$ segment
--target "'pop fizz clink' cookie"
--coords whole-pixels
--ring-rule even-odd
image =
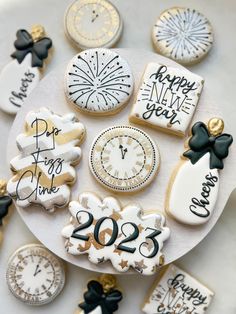
[[[7,186],[8,192],[16,201],[16,204],[21,207],[26,207],[32,204],[36,204],[40,205],[47,211],[52,211],[57,207],[63,207],[70,201],[70,189],[69,185],[73,184],[76,178],[76,172],[73,166],[79,162],[81,155],[81,149],[78,147],[83,140],[85,133],[85,129],[82,123],[81,124],[73,113],[69,113],[63,116],[55,114],[45,108],[41,108],[37,111],[33,111],[28,113],[25,120],[25,130],[23,134],[18,135],[16,141],[20,154],[12,160],[10,164],[13,175]]]

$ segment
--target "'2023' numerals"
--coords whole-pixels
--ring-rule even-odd
[[[97,243],[103,246],[110,246],[114,244],[117,239],[119,232],[119,228],[117,222],[113,218],[109,217],[101,217],[96,223],[94,229],[94,238]],[[128,243],[135,240],[139,237],[140,233],[138,226],[132,222],[126,222],[121,225],[120,229],[122,233],[125,238],[116,246],[118,250],[130,253],[135,253],[138,247],[131,247],[127,246]],[[144,231],[151,231],[146,237],[146,241],[141,243],[138,248],[139,252],[143,257],[147,258],[151,258],[155,257],[159,250],[159,244],[156,237],[161,234],[161,231],[156,229],[147,227]],[[76,215],[77,220],[79,223],[78,214],[83,213],[87,214],[87,221],[81,224],[73,230],[71,237],[81,240],[86,242],[90,240],[90,235],[83,235],[79,233],[92,225],[94,221],[94,218],[92,214],[84,210],[79,210]],[[100,230],[103,223],[108,220],[110,220],[112,224],[112,233],[109,240],[105,243],[102,243],[100,236]],[[149,245],[151,240],[152,244],[152,251],[147,255],[143,253],[143,247]],[[132,227],[132,232],[128,234],[125,230],[127,226]]]

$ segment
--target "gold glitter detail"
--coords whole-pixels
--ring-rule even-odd
[[[105,293],[107,293],[116,287],[116,279],[113,275],[107,274],[103,274],[99,277],[98,281],[99,279],[99,281],[102,285]]]
[[[214,117],[216,118],[213,118],[209,120],[207,125],[209,132],[212,136],[217,136],[221,134],[223,132],[224,128],[224,121],[222,119],[218,118]]]
[[[159,259],[159,266],[163,266],[165,262],[165,258],[164,255],[161,255]]]
[[[45,37],[45,30],[43,26],[39,24],[38,24],[31,26],[31,34],[34,42],[36,42]]]
[[[5,194],[6,196],[6,191],[7,181],[2,179],[0,179],[0,197],[4,196]]]

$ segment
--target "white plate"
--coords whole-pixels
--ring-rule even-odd
[[[130,100],[128,105],[119,114],[109,117],[92,117],[78,112],[74,106],[68,104],[64,95],[64,74],[67,64],[63,64],[44,78],[28,99],[16,118],[10,133],[8,145],[8,161],[18,154],[15,142],[16,136],[22,132],[25,116],[29,110],[34,110],[42,106],[46,106],[58,114],[64,114],[70,111],[74,111],[87,128],[87,138],[82,146],[83,158],[77,169],[78,179],[76,184],[73,188],[72,199],[77,200],[79,192],[88,191],[95,192],[102,197],[112,194],[95,181],[89,171],[88,162],[89,149],[94,138],[102,129],[113,125],[128,124],[128,117],[133,101],[133,96]],[[224,208],[229,196],[236,185],[235,173],[236,169],[235,154],[235,146],[231,147],[229,156],[225,162],[225,167],[220,176],[220,183],[221,187],[217,204],[213,215],[208,223],[199,227],[191,227],[182,225],[167,217],[167,224],[171,230],[171,237],[165,244],[164,253],[166,257],[166,263],[170,263],[184,255],[201,241],[215,225]],[[116,273],[109,262],[98,266],[90,263],[85,256],[74,256],[67,254],[64,248],[64,240],[61,235],[61,230],[69,221],[68,211],[59,209],[53,214],[47,214],[40,208],[32,206],[26,209],[17,208],[20,215],[31,231],[46,247],[65,260],[75,265],[88,269],[101,272]],[[135,125],[149,133],[159,146],[162,160],[159,174],[149,187],[139,193],[129,196],[120,194],[117,196],[123,205],[134,201],[139,203],[146,210],[156,210],[164,212],[164,205],[165,193],[170,175],[184,149],[184,140],[180,138],[153,130],[149,128]],[[181,68],[181,66],[170,60],[149,51],[129,49],[120,49],[115,50],[128,61],[132,68],[135,79],[135,90],[136,92],[145,66],[148,62],[157,62]],[[218,107],[210,107],[210,103],[206,97],[207,93],[203,93],[198,106],[193,122],[200,120],[206,121],[213,116],[219,116],[232,123],[233,116],[225,118],[219,111]],[[226,123],[226,132],[231,133],[227,128],[228,123]]]

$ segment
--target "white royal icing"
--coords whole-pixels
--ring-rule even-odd
[[[171,179],[169,195],[167,197],[167,212],[179,221],[186,224],[195,225],[203,224],[209,220],[213,212],[217,200],[219,188],[219,174],[218,169],[210,169],[209,165],[210,154],[206,153],[196,164],[192,164],[190,160],[184,161],[177,171],[176,176]]]
[[[186,8],[170,8],[161,14],[153,28],[152,36],[154,45],[160,53],[181,63],[186,64],[194,63],[199,61],[208,53],[212,46],[213,42],[213,32],[212,27],[209,21],[205,16],[194,9]]]
[[[78,162],[81,156],[81,150],[78,146],[83,138],[85,133],[84,125],[78,121],[74,114],[70,113],[63,116],[56,115],[45,108],[40,108],[40,110],[35,112],[29,112],[26,117],[25,124],[25,132],[17,136],[16,140],[20,155],[11,160],[11,168],[14,175],[8,183],[7,189],[9,194],[16,199],[16,204],[21,207],[26,207],[33,203],[42,205],[48,211],[53,211],[55,206],[60,207],[66,205],[70,198],[70,189],[68,185],[74,182],[76,175],[73,165]]]
[[[79,201],[72,201],[69,205],[69,210],[71,215],[70,224],[63,228],[62,233],[63,237],[67,238],[66,245],[67,252],[73,255],[77,255],[88,254],[88,258],[90,262],[97,264],[110,260],[114,268],[120,272],[125,272],[131,267],[143,274],[147,275],[155,273],[157,267],[162,264],[163,258],[162,250],[164,242],[169,238],[170,232],[169,228],[164,226],[165,222],[164,216],[156,213],[145,215],[140,207],[136,205],[130,205],[122,208],[116,199],[112,197],[107,197],[102,201],[95,195],[91,193],[84,193],[79,196]]]
[[[201,283],[187,273],[171,263],[167,268],[162,276],[158,280],[153,289],[150,295],[144,305],[142,309],[144,313],[149,314],[172,314],[176,313],[187,314],[204,314],[207,310],[212,300],[214,293],[211,291]]]
[[[88,313],[91,314],[103,314],[102,311],[101,307],[99,306],[97,307],[93,310],[90,312]],[[86,313],[82,310],[82,311],[78,313],[82,314],[84,314]]]
[[[93,142],[90,153],[90,169],[97,181],[109,189],[121,192],[128,192],[137,191],[147,186],[155,177],[160,165],[160,155],[157,146],[151,138],[146,133],[139,129],[129,126],[115,126],[106,129],[101,132]]]
[[[34,88],[35,88],[40,80],[41,76],[39,68],[31,66],[31,61],[32,57],[31,53],[28,53],[20,65],[16,58],[6,65],[3,69],[0,74],[0,93],[1,97],[0,102],[0,108],[4,111],[11,114],[16,114],[18,110],[22,107],[25,101]]]
[[[112,113],[120,109],[127,102],[131,95],[133,90],[133,76],[130,67],[126,61],[114,51],[107,49],[98,48],[96,49],[85,50],[74,57],[69,64],[66,71],[66,80],[65,89],[67,97],[78,106],[78,108],[86,112],[97,114],[107,114]]]
[[[132,109],[130,117],[130,121],[136,123],[149,125],[153,127],[163,129],[178,135],[184,135],[186,132],[193,116],[201,93],[204,81],[201,77],[189,71],[163,65],[156,63],[149,63],[145,70],[141,85],[139,89],[137,97]]]

